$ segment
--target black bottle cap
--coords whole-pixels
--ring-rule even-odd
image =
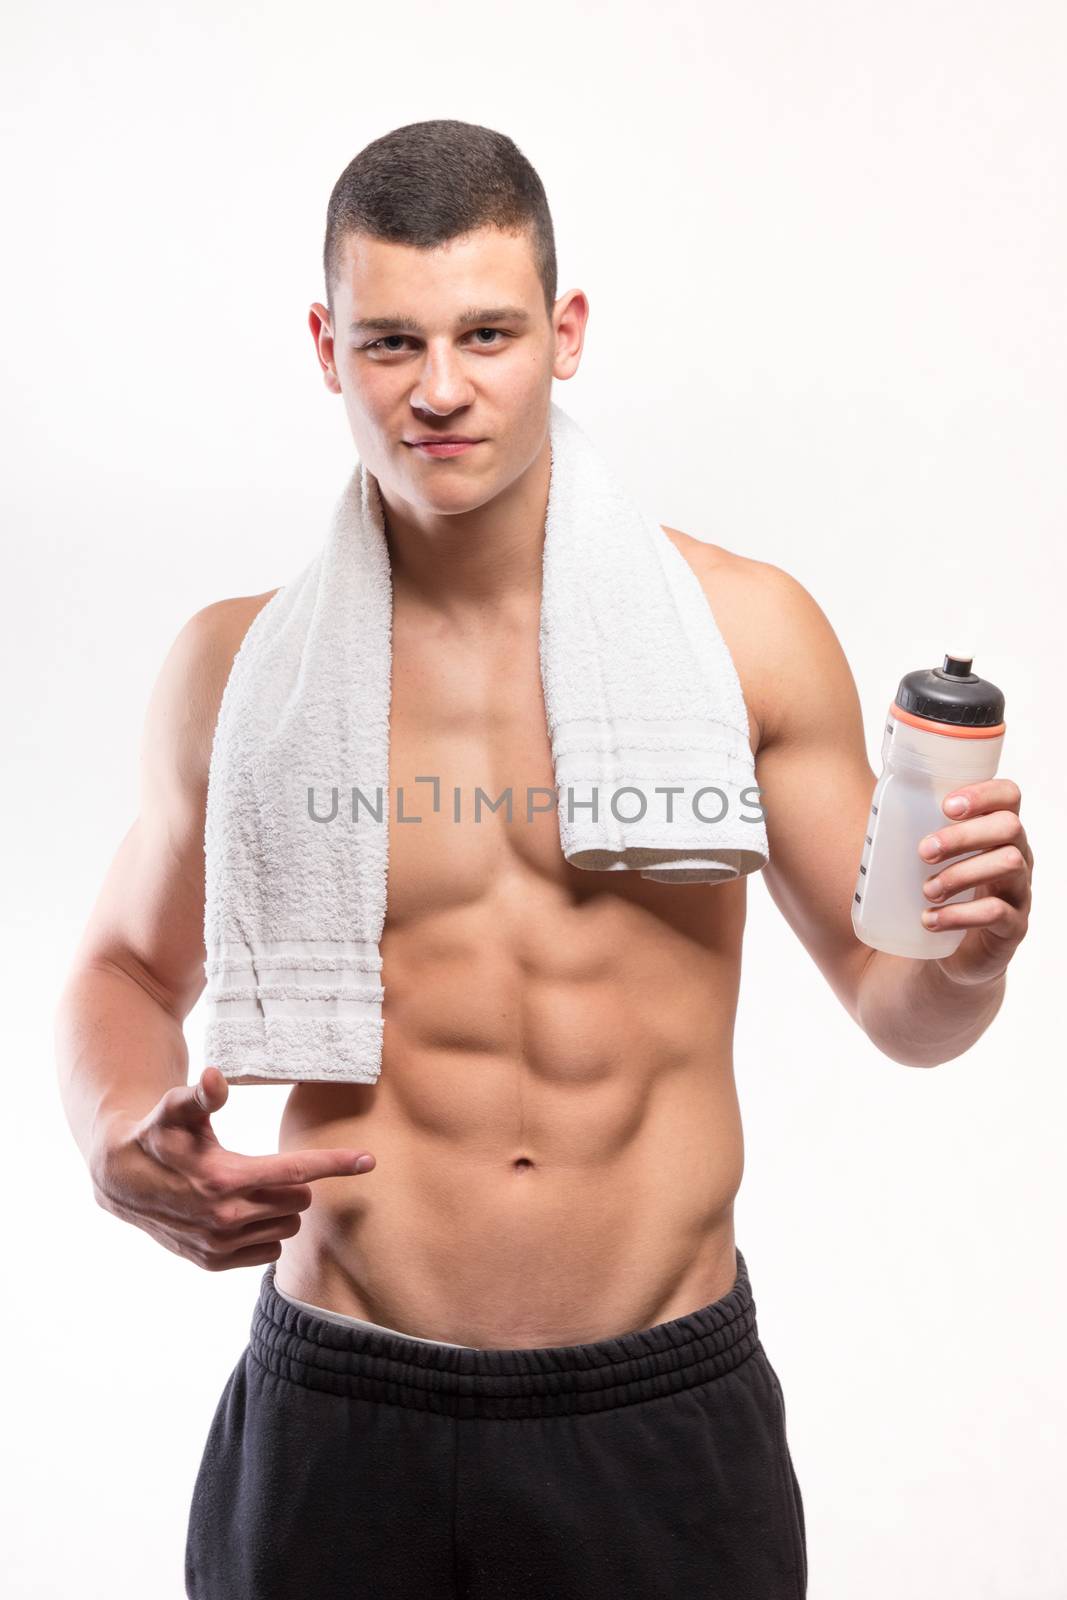
[[[945,654],[943,667],[909,673],[901,679],[895,698],[898,708],[919,717],[955,725],[982,727],[999,725],[1004,719],[1004,694],[993,684],[972,673],[972,658],[962,653]]]

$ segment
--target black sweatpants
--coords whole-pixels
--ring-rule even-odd
[[[745,1259],[737,1249],[737,1279],[725,1297],[674,1320],[592,1343],[521,1349],[449,1348],[336,1324],[291,1305],[274,1289],[274,1264],[263,1274],[250,1336],[218,1403],[193,1491],[186,1549],[186,1588],[190,1600],[625,1600],[804,1600],[807,1574],[804,1511],[788,1447],[782,1390],[760,1342]]]

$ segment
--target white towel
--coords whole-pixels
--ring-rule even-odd
[[[237,1082],[319,1080],[373,1083],[380,1077],[384,996],[380,943],[385,922],[390,812],[397,814],[388,788],[392,602],[391,570],[377,479],[357,461],[317,556],[259,610],[237,653],[222,697],[211,756],[205,829],[206,1061]],[[631,871],[661,883],[718,883],[760,869],[769,857],[750,744],[747,712],[735,667],[699,581],[667,535],[638,509],[580,427],[553,402],[550,417],[551,475],[545,527],[539,649],[563,856],[576,868]]]

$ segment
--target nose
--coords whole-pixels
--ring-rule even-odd
[[[440,348],[429,347],[411,397],[412,406],[435,415],[446,416],[473,400],[470,382],[463,371],[460,355],[447,346]]]

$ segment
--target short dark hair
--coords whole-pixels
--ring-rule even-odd
[[[557,273],[553,226],[543,185],[534,168],[510,138],[489,128],[449,118],[412,123],[395,129],[368,144],[351,161],[335,183],[329,199],[323,257],[328,310],[333,318],[332,294],[345,237],[354,231],[428,250],[489,224],[511,234],[529,230],[550,321],[556,297]]]

